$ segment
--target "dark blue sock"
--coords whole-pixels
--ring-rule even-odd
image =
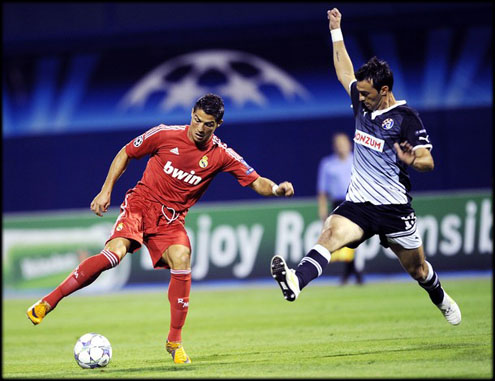
[[[317,243],[310,251],[306,256],[302,258],[296,270],[296,274],[299,280],[299,285],[301,291],[308,283],[322,274],[323,270],[328,264],[330,260],[330,252],[325,248]]]
[[[437,273],[432,269],[431,264],[426,262],[430,271],[434,274],[431,279],[425,282],[418,281],[418,284],[427,291],[429,295],[432,302],[437,305],[443,302],[444,296],[444,291],[439,280]]]

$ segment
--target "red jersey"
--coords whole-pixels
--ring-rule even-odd
[[[177,126],[169,126],[161,124],[134,139],[126,145],[125,149],[128,157],[139,159],[146,155],[150,156],[143,175],[134,190],[150,200],[157,201],[166,206],[174,209],[178,212],[187,210],[198,201],[209,185],[215,175],[221,172],[230,172],[242,186],[249,185],[259,177],[256,171],[245,162],[243,158],[214,135],[204,147],[199,148],[187,136],[189,125]]]

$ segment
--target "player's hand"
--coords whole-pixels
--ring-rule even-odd
[[[277,189],[275,193],[279,196],[292,197],[294,194],[294,189],[292,183],[286,181],[279,184]]]
[[[405,141],[401,143],[400,142],[400,146],[398,143],[394,143],[394,147],[397,153],[398,158],[402,161],[408,165],[412,164],[416,157],[416,156],[413,150],[413,147],[409,142]]]
[[[107,210],[110,204],[111,193],[105,191],[101,191],[93,200],[91,203],[90,207],[93,212],[97,215],[101,217]]]
[[[341,20],[342,15],[341,14],[337,8],[333,8],[332,10],[327,11],[327,16],[329,20],[329,29],[331,30],[340,28]]]

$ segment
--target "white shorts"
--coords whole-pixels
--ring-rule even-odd
[[[419,248],[422,244],[422,240],[417,228],[416,224],[414,224],[414,232],[408,231],[385,234],[388,242],[398,244],[402,247],[406,249],[414,249]]]

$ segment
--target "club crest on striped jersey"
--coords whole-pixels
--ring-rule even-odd
[[[381,126],[386,130],[388,130],[392,128],[394,124],[394,120],[392,118],[388,118],[383,121]]]
[[[133,144],[136,148],[140,146],[143,143],[144,137],[145,136],[141,135],[139,136],[135,139]]]
[[[203,156],[199,162],[199,166],[202,168],[206,168],[208,165],[208,158],[206,154],[205,156]]]
[[[382,139],[377,138],[371,135],[359,130],[356,130],[355,133],[354,142],[361,145],[365,146],[371,149],[379,152],[383,152],[384,144],[384,140]]]

